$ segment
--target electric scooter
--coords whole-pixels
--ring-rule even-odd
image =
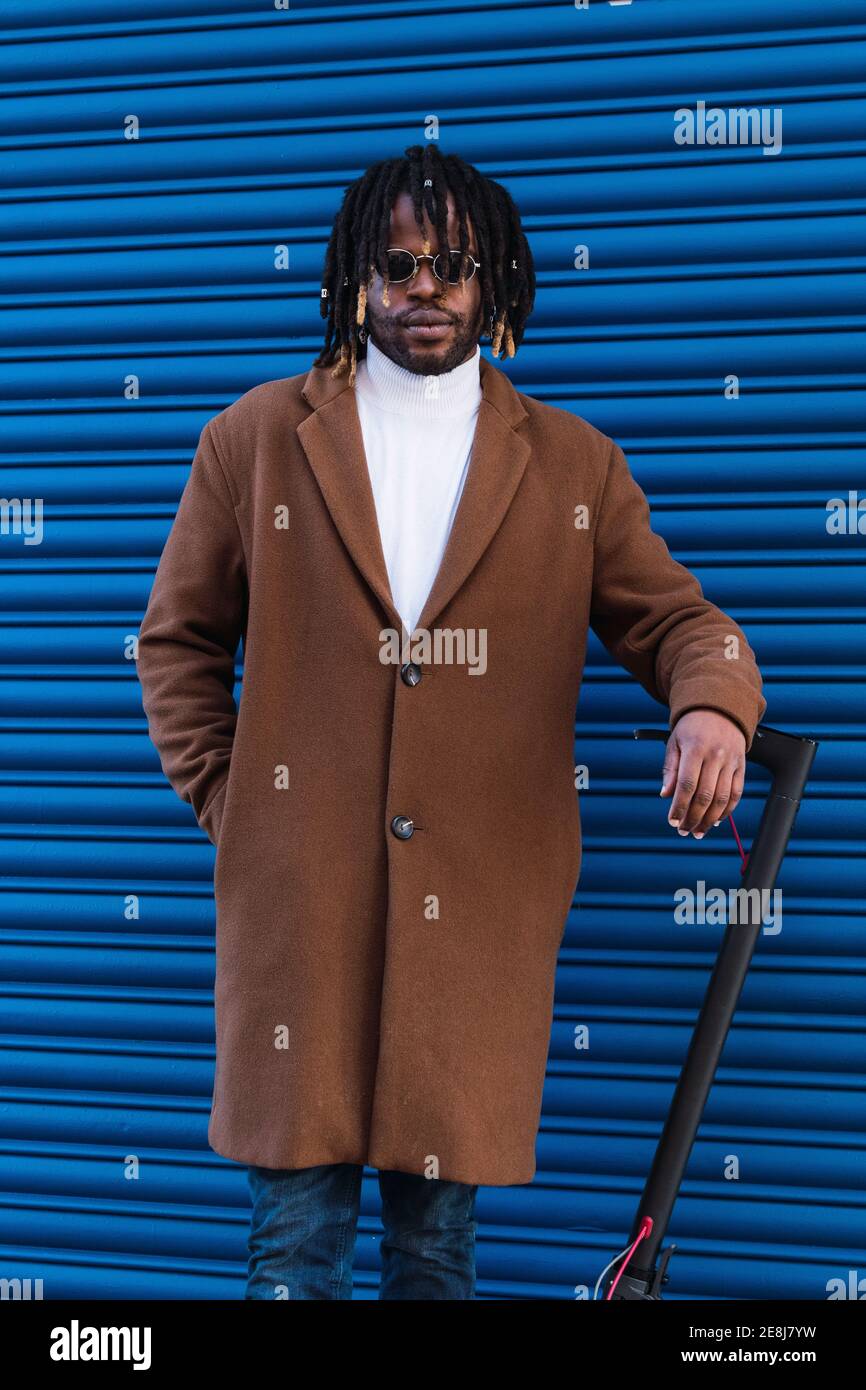
[[[605,1300],[661,1300],[661,1286],[668,1281],[667,1269],[676,1245],[670,1245],[658,1256],[762,925],[763,892],[737,896],[746,906],[745,919],[728,923],[637,1212],[626,1250],[609,1265]],[[818,746],[813,738],[791,735],[759,723],[746,760],[770,770],[771,782],[757,832],[742,866],[742,889],[773,891]],[[635,738],[668,741],[670,730],[641,728],[634,731]]]

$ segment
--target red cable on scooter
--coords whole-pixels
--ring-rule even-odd
[[[642,1222],[640,1232],[628,1250],[618,1272],[604,1301],[610,1300],[624,1271],[639,1243],[651,1233],[653,1226],[652,1217],[645,1216]]]

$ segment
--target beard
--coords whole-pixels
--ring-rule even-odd
[[[462,315],[450,314],[454,328],[446,351],[434,354],[425,346],[414,347],[407,339],[399,320],[387,315],[377,316],[368,301],[367,322],[368,334],[378,348],[397,364],[414,373],[431,376],[437,376],[453,370],[475,352],[481,333],[481,313],[480,308],[474,323]]]

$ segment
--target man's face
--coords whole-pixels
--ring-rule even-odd
[[[474,355],[482,329],[479,271],[462,288],[434,277],[431,261],[420,261],[416,275],[406,282],[389,284],[389,306],[382,305],[383,280],[377,272],[367,295],[367,325],[369,335],[377,347],[399,365],[418,374],[437,375],[450,371]],[[388,246],[421,255],[426,250],[433,256],[440,251],[436,231],[425,214],[424,225],[430,244],[426,249],[415,219],[411,194],[400,193],[391,212]],[[451,194],[447,197],[447,227],[449,246],[440,250],[459,250],[459,223]],[[468,252],[480,261],[471,221],[467,216]]]

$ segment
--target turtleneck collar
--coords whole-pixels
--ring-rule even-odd
[[[478,409],[482,395],[480,380],[480,346],[476,345],[475,355],[450,371],[436,376],[412,372],[393,361],[368,338],[366,357],[358,363],[354,388],[374,406],[389,413],[423,419],[450,417]],[[431,393],[430,382],[437,384]]]

